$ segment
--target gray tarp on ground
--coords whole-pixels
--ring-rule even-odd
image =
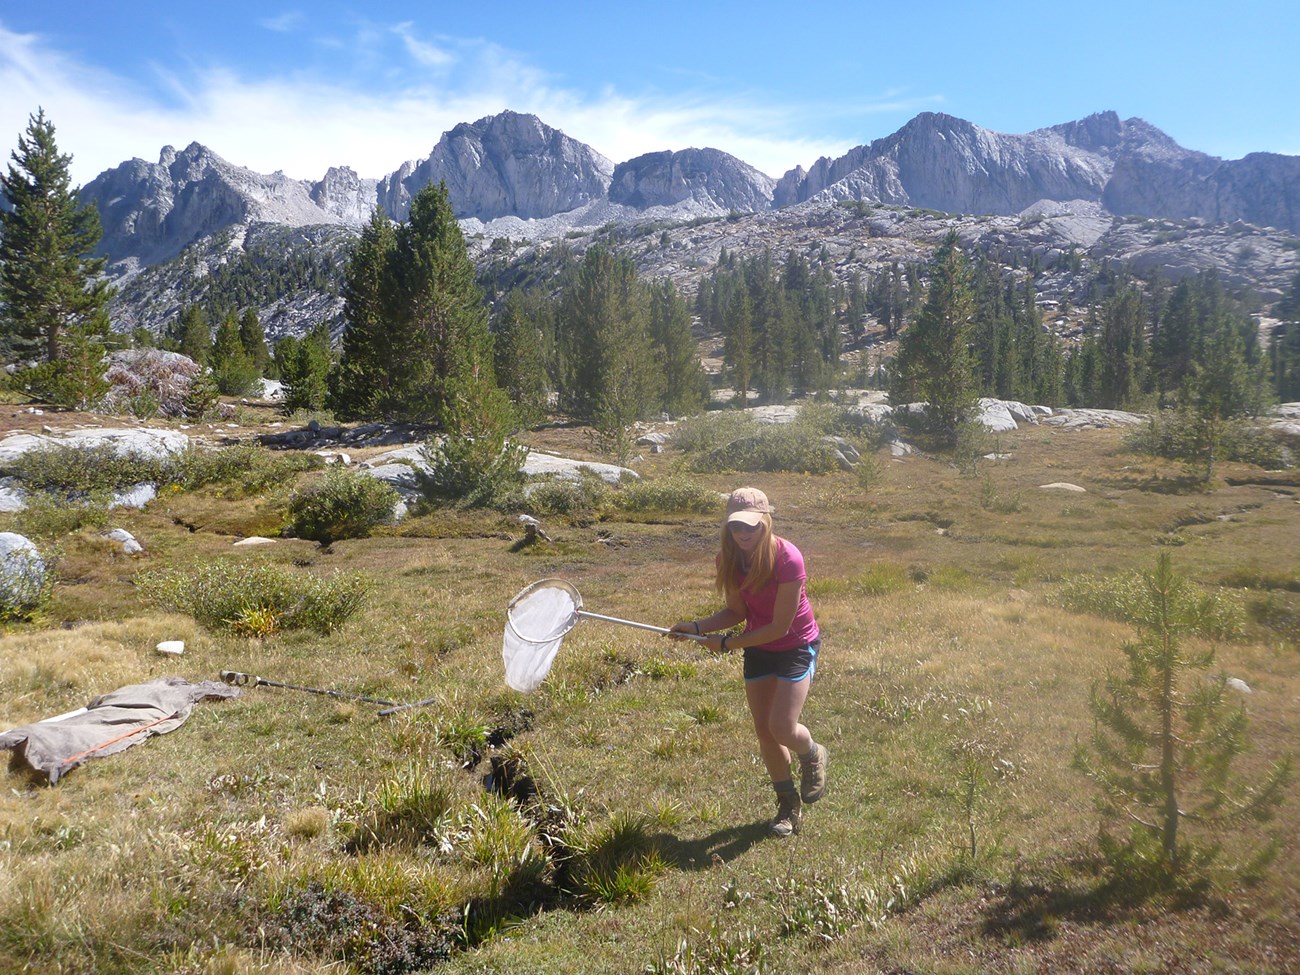
[[[238,697],[240,689],[215,681],[192,684],[180,677],[163,677],[141,684],[126,686],[92,700],[84,709],[16,728],[0,735],[0,748],[11,749],[37,772],[45,774],[53,785],[64,774],[88,760],[118,752],[138,744],[153,735],[171,732],[187,720],[195,703],[208,699]]]

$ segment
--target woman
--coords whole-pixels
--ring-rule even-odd
[[[730,629],[744,621],[742,634],[710,636],[706,644],[718,651],[743,649],[746,697],[759,742],[760,751],[776,793],[778,811],[769,828],[776,836],[787,836],[799,829],[801,802],[814,803],[825,793],[827,749],[814,741],[799,718],[810,687],[820,642],[819,630],[806,594],[804,558],[794,544],[773,534],[771,516],[773,511],[764,492],[745,486],[730,495],[717,561],[716,587],[725,599],[725,607],[705,619],[676,622],[669,632],[702,635]],[[792,753],[800,758],[800,788],[796,790],[791,769]]]

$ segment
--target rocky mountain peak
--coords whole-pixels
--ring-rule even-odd
[[[119,273],[173,257],[191,243],[231,226],[263,222],[292,227],[345,222],[337,207],[325,210],[313,200],[309,186],[279,173],[264,175],[233,165],[202,144],[194,142],[178,153],[172,146],[164,146],[155,165],[136,158],[100,175],[80,191],[80,199],[97,207],[104,233],[96,253],[109,257]]]
[[[1044,133],[1052,133],[1061,137],[1067,144],[1090,152],[1103,153],[1120,145],[1123,133],[1124,125],[1116,112],[1109,110],[1090,115],[1082,119],[1037,131]]]
[[[333,215],[343,222],[352,225],[359,225],[367,220],[376,203],[377,179],[362,179],[351,167],[339,167],[330,167],[320,181],[308,184],[308,194],[311,200],[326,213]]]
[[[737,158],[717,149],[705,148],[648,153],[615,166],[609,190],[610,202],[642,209],[658,206],[676,206],[688,202],[696,204],[701,213],[752,212],[770,208],[775,181]]]
[[[413,196],[428,183],[445,182],[459,217],[486,221],[507,215],[531,220],[575,209],[606,196],[614,165],[594,149],[549,126],[535,116],[507,111],[469,123],[462,123],[443,134],[426,161],[407,164],[378,184],[379,201],[394,219],[404,219]]]

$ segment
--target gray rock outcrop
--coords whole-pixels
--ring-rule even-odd
[[[690,201],[716,209],[719,213],[761,211],[770,208],[775,181],[737,158],[714,148],[648,153],[615,166],[608,194],[611,202],[644,209],[659,206],[672,206]]]
[[[185,450],[189,444],[189,437],[181,431],[143,428],[92,428],[68,431],[60,434],[12,434],[0,441],[0,463],[9,464],[31,450],[62,446],[77,448],[107,446],[120,456],[136,456],[149,459],[162,459]]]
[[[21,611],[37,604],[46,583],[48,568],[35,544],[25,536],[11,532],[0,532],[0,611]]]

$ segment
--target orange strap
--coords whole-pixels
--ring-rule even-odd
[[[107,741],[92,747],[63,760],[60,767],[65,767],[92,753],[103,749],[117,742],[146,730],[165,721],[175,718],[177,714],[173,713],[162,717],[132,730],[119,735]]]

